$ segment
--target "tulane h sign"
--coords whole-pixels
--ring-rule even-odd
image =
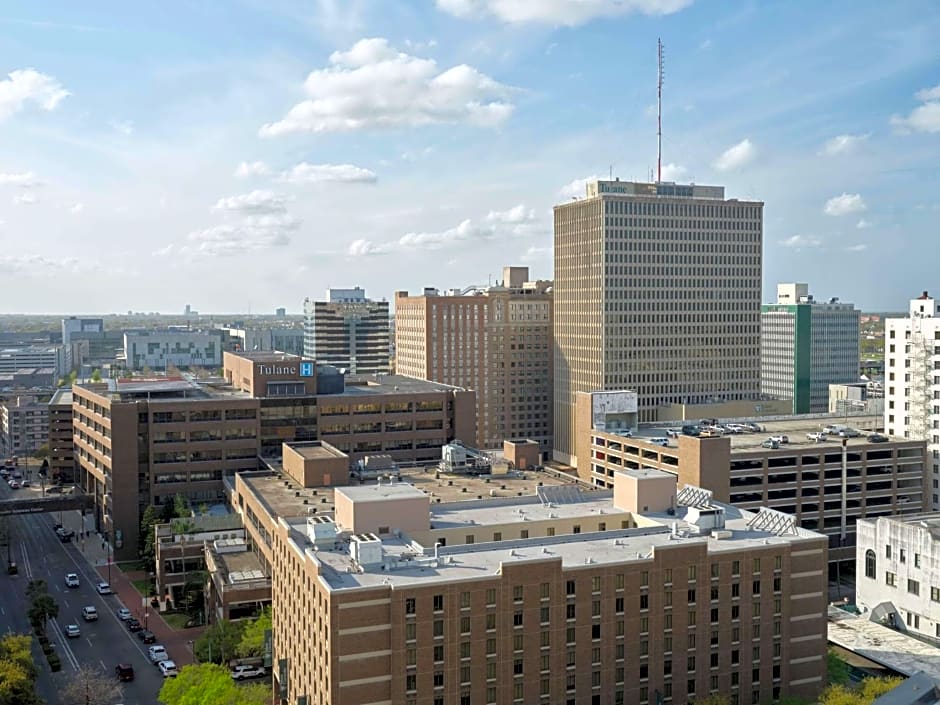
[[[304,377],[314,377],[314,362],[301,362],[299,376]]]

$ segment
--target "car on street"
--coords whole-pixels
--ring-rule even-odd
[[[818,442],[825,441],[827,438],[827,434],[823,432],[810,432],[806,434],[807,439],[811,441]]]
[[[768,439],[761,443],[761,447],[772,449],[778,449],[780,445],[776,440]]]
[[[107,595],[112,593],[111,587],[108,582],[103,581],[99,581],[96,586],[97,592],[101,595]]]
[[[137,637],[145,644],[151,644],[155,643],[155,634],[147,629],[143,629],[137,633]]]
[[[93,606],[86,606],[82,608],[82,616],[85,621],[94,621],[98,619],[98,614],[96,608]]]
[[[126,621],[132,617],[131,611],[127,607],[122,607],[117,610],[116,614],[118,618],[122,621]]]
[[[45,489],[46,494],[57,494],[62,493],[62,487],[55,485]]]
[[[681,431],[677,429],[667,429],[666,432],[668,437],[674,438],[678,438],[681,434]]]
[[[118,679],[118,680],[126,682],[134,680],[134,670],[132,664],[126,663],[122,663],[115,666],[115,675]]]
[[[80,636],[80,627],[76,624],[68,624],[65,628],[65,633],[68,638],[76,638]]]
[[[79,576],[75,573],[68,573],[65,577],[65,585],[70,588],[76,588],[80,586]]]
[[[31,486],[31,482],[27,479],[25,479],[21,481],[21,487],[26,488]]]
[[[143,627],[139,621],[135,618],[132,617],[126,620],[125,619],[125,624],[130,632],[137,632],[141,631]]]
[[[788,444],[789,440],[788,436],[784,435],[775,435],[771,436],[769,440],[775,441],[779,444]]]
[[[20,483],[16,480],[11,480],[9,483],[10,488],[13,489],[18,489],[21,487]]]
[[[265,669],[261,666],[257,666],[243,664],[235,666],[231,673],[231,677],[235,680],[241,680],[262,677],[265,675]]]
[[[869,443],[881,443],[888,442],[889,440],[888,436],[882,434],[874,433],[869,435],[867,439]]]
[[[176,677],[178,674],[178,670],[176,664],[171,660],[163,660],[158,663],[158,668],[161,674],[165,678]]]
[[[162,661],[169,659],[168,653],[163,645],[156,644],[148,648],[148,656],[151,662],[156,664]]]

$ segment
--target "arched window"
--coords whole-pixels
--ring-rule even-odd
[[[876,579],[876,553],[870,549],[866,552],[865,559],[865,574],[866,578]]]

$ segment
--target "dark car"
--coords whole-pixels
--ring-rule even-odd
[[[130,632],[140,632],[143,628],[139,620],[133,617],[125,621],[126,626]]]
[[[875,433],[868,436],[867,440],[871,443],[881,443],[888,442],[889,438],[884,435]]]
[[[132,664],[122,663],[115,666],[115,676],[121,681],[134,681],[134,670]]]
[[[155,643],[156,639],[154,633],[146,629],[143,629],[137,632],[137,637],[145,644],[151,644]]]

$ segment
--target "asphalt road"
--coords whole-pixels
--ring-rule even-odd
[[[123,696],[110,702],[128,705],[154,705],[163,680],[146,655],[147,646],[128,631],[116,615],[116,610],[123,606],[115,595],[101,596],[95,589],[97,576],[92,566],[88,564],[74,543],[61,544],[53,531],[53,517],[36,514],[11,517],[12,533],[12,558],[18,565],[19,575],[0,574],[0,632],[29,633],[25,587],[30,579],[44,578],[59,606],[59,616],[48,624],[46,632],[61,658],[62,670],[53,675],[44,660],[39,663],[38,693],[51,705],[60,705],[58,691],[65,685],[81,664],[103,669],[111,677],[118,662],[132,663],[135,673],[135,681],[123,684]],[[85,622],[81,616],[82,607],[95,606],[100,616],[97,621]],[[65,574],[75,571],[80,577],[80,587],[72,588],[65,587]],[[64,633],[67,624],[77,624],[82,632],[79,638],[65,638]],[[25,490],[12,490],[0,480],[0,496],[7,497]]]

